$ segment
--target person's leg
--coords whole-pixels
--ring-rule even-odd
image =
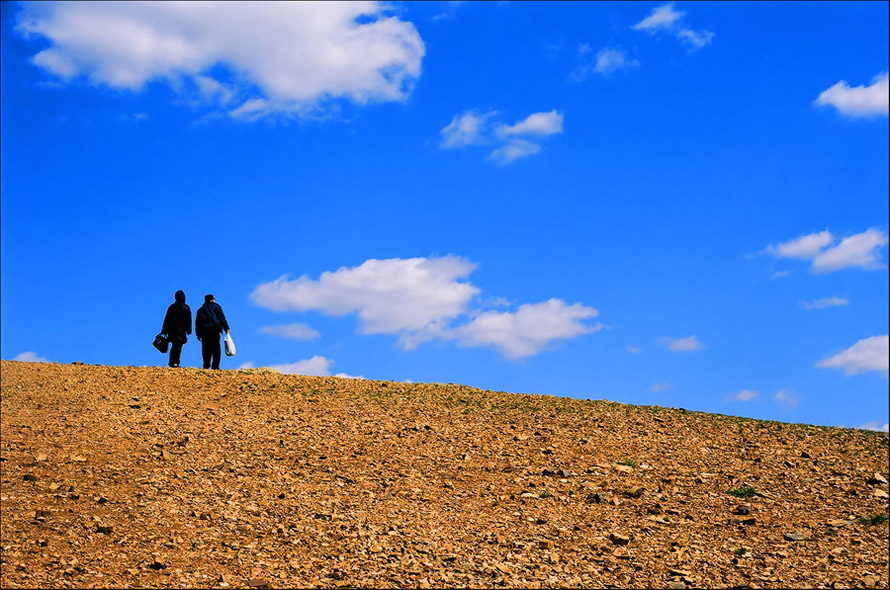
[[[208,370],[211,366],[212,346],[212,336],[203,335],[202,338],[202,346],[203,368]]]
[[[182,342],[171,342],[171,346],[169,356],[169,363],[168,363],[170,367],[179,367],[180,363],[181,355],[183,344]]]
[[[221,352],[220,341],[220,337],[217,333],[212,339],[213,344],[212,355],[212,363],[211,368],[217,370],[220,368]]]

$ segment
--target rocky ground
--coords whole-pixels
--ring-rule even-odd
[[[265,370],[217,371],[2,362],[2,488],[0,587],[536,587],[707,588],[888,587],[888,434],[752,420],[666,408],[484,391],[452,384],[418,384],[285,375]]]

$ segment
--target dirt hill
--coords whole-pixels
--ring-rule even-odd
[[[2,577],[2,588],[25,587],[654,587],[888,587],[888,434],[754,420],[664,408],[485,391],[452,384],[420,384],[283,375],[266,370],[216,371],[2,362]]]

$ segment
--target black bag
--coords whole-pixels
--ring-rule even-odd
[[[166,334],[160,333],[154,339],[152,345],[158,350],[162,353],[166,354],[168,350],[169,340]]]

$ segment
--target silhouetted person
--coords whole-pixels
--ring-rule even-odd
[[[224,330],[227,335],[229,331],[229,327],[221,306],[215,302],[213,294],[207,294],[203,305],[197,311],[195,319],[195,333],[198,339],[202,344],[203,369],[219,369],[221,356],[220,335]]]
[[[169,358],[169,367],[179,367],[182,348],[187,341],[188,335],[192,333],[191,325],[192,317],[190,307],[185,303],[186,297],[182,289],[175,292],[175,302],[168,307],[163,324],[162,333],[167,335],[170,343]]]

